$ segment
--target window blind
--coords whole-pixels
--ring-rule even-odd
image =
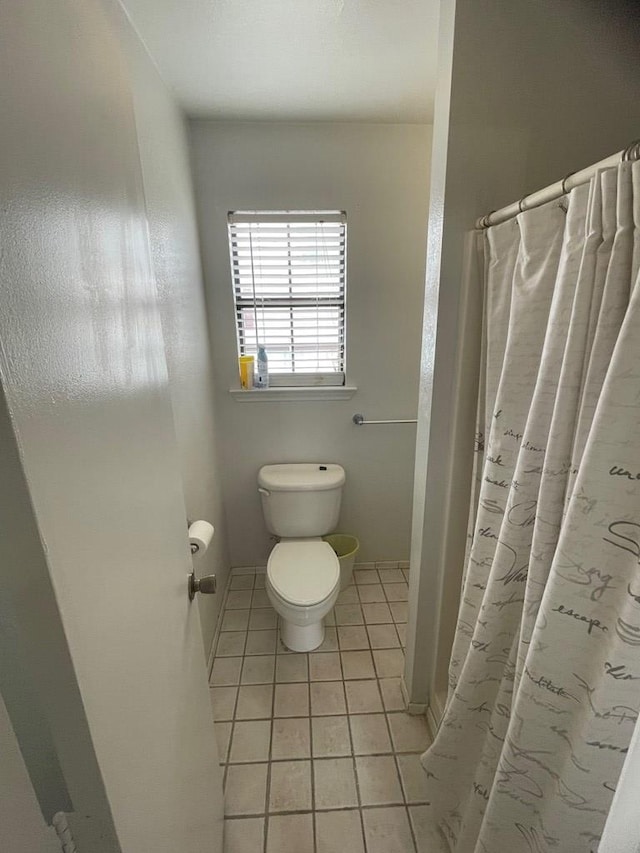
[[[264,344],[268,353],[270,380],[274,385],[344,384],[345,356],[346,224],[346,214],[342,212],[233,212],[227,217],[239,355],[257,355],[257,344]]]

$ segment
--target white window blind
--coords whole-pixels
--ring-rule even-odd
[[[342,212],[231,212],[228,217],[229,240],[239,355],[256,355],[258,344],[264,344],[268,355],[270,380],[273,385],[343,385],[345,372],[346,215]]]

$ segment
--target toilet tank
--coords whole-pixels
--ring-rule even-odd
[[[262,466],[258,475],[258,484],[266,525],[270,532],[284,538],[301,538],[322,536],[334,530],[338,522],[345,471],[340,465],[327,463],[291,463]]]

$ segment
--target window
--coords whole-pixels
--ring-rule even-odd
[[[346,215],[342,212],[232,212],[227,216],[239,355],[257,355],[257,344],[265,344],[269,362],[270,385],[344,385],[345,375]]]

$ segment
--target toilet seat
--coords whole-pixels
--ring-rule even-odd
[[[320,603],[332,595],[340,581],[340,566],[337,556],[329,544],[321,540],[290,540],[278,543],[273,549],[268,560],[267,573],[273,592],[285,602],[293,606],[306,607]]]

